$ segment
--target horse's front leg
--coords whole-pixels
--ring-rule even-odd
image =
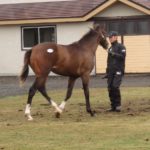
[[[88,75],[84,75],[81,77],[83,86],[84,93],[86,102],[86,108],[87,112],[91,114],[91,116],[94,116],[94,113],[91,109],[89,95],[89,73]]]
[[[62,102],[59,106],[59,108],[63,111],[65,108],[66,103],[69,98],[71,97],[73,88],[74,86],[75,80],[78,78],[73,77],[69,77],[68,84],[68,86],[66,96],[64,101],[62,101]],[[57,118],[60,117],[60,114],[57,110],[56,112],[56,116]]]

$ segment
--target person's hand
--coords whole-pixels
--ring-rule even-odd
[[[107,79],[108,77],[108,75],[107,74],[103,76],[102,79]]]

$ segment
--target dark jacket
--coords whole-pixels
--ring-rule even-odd
[[[124,75],[125,68],[125,64],[126,50],[125,46],[120,43],[119,43],[116,41],[115,41],[108,50],[107,64],[107,68],[106,70],[107,74],[115,72],[114,73],[117,71],[121,71]]]

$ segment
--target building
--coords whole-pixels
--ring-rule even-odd
[[[126,73],[150,73],[150,4],[150,0],[72,0],[70,1],[59,1],[37,2],[10,4],[0,4],[0,69],[0,76],[11,75],[17,75],[19,74],[23,64],[23,60],[24,52],[29,49],[34,45],[41,42],[48,41],[52,41],[56,42],[60,44],[69,44],[80,39],[89,29],[94,23],[103,24],[105,25],[107,31],[112,30],[117,30],[119,33],[119,40],[126,45],[127,50]],[[105,73],[107,53],[99,47],[96,54],[95,61],[95,68],[93,71],[94,74]]]

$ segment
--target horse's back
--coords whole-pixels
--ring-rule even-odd
[[[66,45],[58,45],[59,60],[57,63],[56,67],[51,70],[54,72],[59,74],[69,76],[67,75],[76,76],[81,76],[85,71],[90,72],[92,66],[90,61],[92,60],[92,55],[90,54],[86,51],[77,43],[72,43],[74,44]]]
[[[56,67],[61,70],[61,68],[66,67],[71,63],[70,60],[70,53],[67,46],[63,45],[60,45],[55,43],[45,42],[47,43],[42,43],[34,46],[32,49],[32,53],[30,59],[30,65],[33,70],[36,74],[46,73],[47,75],[54,67],[54,71]]]
[[[34,72],[38,75],[48,75],[49,72],[52,71],[57,74],[69,76],[69,75],[76,76],[81,76],[85,71],[90,71],[92,67],[90,62],[92,57],[89,53],[85,51],[76,43],[68,45],[61,45],[53,43],[42,43],[37,45],[32,48],[32,52],[30,60],[30,65]]]

